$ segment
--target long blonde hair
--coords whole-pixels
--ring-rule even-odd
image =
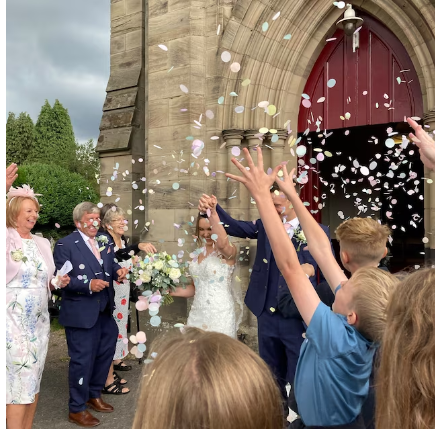
[[[376,404],[376,428],[381,429],[435,429],[435,269],[424,269],[410,275],[398,285],[391,297],[387,310],[387,324],[382,343],[381,350],[380,366],[377,379]]]
[[[174,332],[153,343],[152,351],[157,353],[155,360],[144,369],[133,429],[276,429],[282,427],[284,422],[282,402],[280,393],[271,373],[264,361],[244,344],[223,334],[203,331],[195,328],[185,328],[185,334]]]

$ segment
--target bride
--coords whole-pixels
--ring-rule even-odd
[[[243,306],[240,287],[237,282],[233,282],[233,275],[236,257],[236,247],[230,243],[229,239],[216,211],[216,199],[213,195],[210,202],[210,209],[207,214],[199,213],[196,222],[196,241],[198,248],[190,255],[194,257],[190,263],[190,272],[193,282],[185,287],[178,287],[176,291],[171,293],[172,296],[189,297],[195,296],[193,302],[187,322],[187,326],[193,326],[208,331],[220,332],[237,339],[237,330],[242,318]]]

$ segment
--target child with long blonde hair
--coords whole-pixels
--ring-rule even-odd
[[[392,275],[375,267],[361,268],[348,280],[340,268],[331,250],[327,237],[301,201],[292,182],[293,170],[289,176],[285,167],[277,166],[269,176],[264,171],[261,149],[257,148],[257,167],[253,162],[249,152],[244,149],[249,169],[240,164],[236,159],[231,160],[242,173],[242,177],[229,174],[226,176],[244,184],[255,199],[278,266],[285,279],[300,313],[308,327],[305,340],[302,346],[295,377],[295,394],[303,424],[307,427],[324,427],[346,429],[365,428],[360,414],[362,405],[367,395],[373,359],[377,344],[381,340],[385,324],[385,315],[388,298],[397,281]],[[285,180],[276,182],[291,202],[307,239],[310,252],[318,264],[329,284],[336,294],[332,312],[320,299],[300,266],[294,247],[287,238],[286,231],[275,210],[268,190],[282,167]]]
[[[244,344],[221,333],[207,332],[191,327],[184,327],[185,334],[175,331],[153,342],[150,356],[155,356],[154,361],[145,367],[133,429],[278,429],[283,427],[283,414],[280,392],[269,369],[262,359]]]
[[[382,341],[380,365],[376,382],[376,428],[381,429],[430,429],[435,428],[435,269],[427,269],[417,271],[406,278],[399,284],[391,297],[387,310],[386,327]]]

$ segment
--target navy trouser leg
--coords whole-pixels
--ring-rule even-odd
[[[100,334],[97,340],[96,356],[95,357],[93,368],[89,385],[89,398],[99,398],[104,387],[115,352],[118,333],[118,328],[112,315],[107,313],[101,313],[97,322],[100,326],[99,331]]]
[[[287,360],[285,347],[280,338],[278,330],[275,327],[276,322],[271,315],[263,313],[258,319],[258,334],[259,352],[260,356],[268,365],[275,377],[282,395],[285,405],[287,402],[286,382],[287,366]]]
[[[286,319],[281,317],[279,322],[280,324],[280,338],[284,345],[286,352],[287,371],[286,376],[287,382],[293,385],[297,364],[299,358],[301,346],[304,340],[302,335],[306,330],[301,320],[297,319]]]
[[[65,327],[68,348],[68,352],[70,357],[69,370],[69,408],[70,412],[75,413],[86,410],[86,403],[89,398],[89,386],[92,374],[98,344],[99,332],[99,326],[98,322],[95,326],[89,329],[73,328]]]

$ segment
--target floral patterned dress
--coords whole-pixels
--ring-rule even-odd
[[[23,251],[26,260],[21,262],[21,266],[17,274],[6,286],[6,378],[7,382],[6,399],[6,404],[29,404],[35,402],[35,395],[39,392],[41,379],[44,367],[48,346],[50,330],[50,322],[48,310],[48,291],[47,286],[48,278],[47,267],[34,240],[30,239],[22,239]]]
[[[129,311],[128,311],[130,288],[130,282],[127,280],[122,281],[124,282],[119,283],[115,281],[113,282],[115,294],[114,300],[115,302],[115,310],[114,308],[113,316],[118,327],[118,336],[115,353],[113,360],[122,359],[129,354],[128,347],[127,327]],[[123,268],[127,268],[131,269],[132,265],[132,260],[131,259],[124,261],[118,261],[118,264]]]

